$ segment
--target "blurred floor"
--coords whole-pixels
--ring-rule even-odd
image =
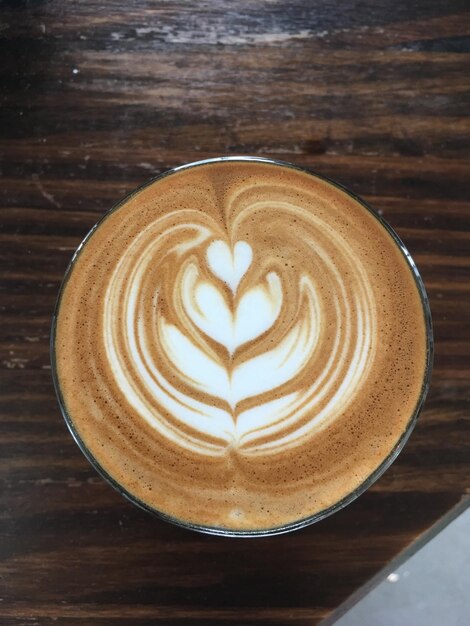
[[[333,622],[337,626],[468,626],[470,622],[470,508],[467,508],[433,538],[401,565],[338,620]]]

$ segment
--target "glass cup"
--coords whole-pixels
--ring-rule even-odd
[[[141,185],[113,206],[95,225],[89,232],[78,247],[67,268],[60,288],[52,320],[50,347],[53,382],[61,411],[69,431],[84,455],[99,474],[124,497],[135,505],[160,518],[181,527],[208,534],[232,537],[256,537],[282,534],[308,526],[325,518],[347,506],[371,486],[387,469],[397,457],[405,445],[416,423],[430,386],[433,357],[433,337],[431,313],[427,294],[420,274],[410,254],[399,237],[389,224],[365,201],[340,184],[322,175],[290,163],[278,160],[251,156],[221,157],[198,161],[173,168]],[[329,507],[305,518],[272,528],[256,530],[239,530],[195,524],[172,517],[150,506],[131,493],[115,480],[99,463],[78,433],[72,417],[66,409],[58,378],[55,346],[58,313],[60,308],[62,293],[74,266],[83,248],[91,236],[106,218],[140,191],[164,177],[185,169],[192,168],[223,161],[239,161],[271,164],[300,171],[325,181],[348,195],[370,212],[392,238],[401,252],[413,275],[420,297],[423,309],[426,329],[426,361],[420,396],[413,412],[410,416],[406,428],[394,447],[380,465],[353,491]]]

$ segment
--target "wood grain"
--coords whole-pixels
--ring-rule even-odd
[[[79,625],[221,624],[312,625],[321,620],[462,498],[469,488],[470,450],[470,304],[469,105],[468,68],[470,47],[468,3],[460,0],[364,3],[354,0],[229,2],[87,0],[77,2],[11,0],[0,2],[0,154],[2,175],[0,205],[0,377],[0,577],[0,624]],[[61,278],[75,247],[104,211],[136,185],[176,164],[223,154],[255,154],[290,160],[336,179],[369,200],[399,232],[418,263],[431,300],[436,343],[435,371],[430,395],[416,429],[400,458],[367,493],[340,513],[314,526],[287,536],[247,541],[200,536],[158,521],[126,503],[92,471],[67,432],[53,394],[48,348],[50,319]]]

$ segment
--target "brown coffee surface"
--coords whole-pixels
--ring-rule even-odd
[[[360,203],[334,185],[296,169],[268,163],[238,160],[210,163],[176,171],[143,188],[107,215],[83,246],[63,288],[57,320],[55,346],[58,379],[66,411],[79,436],[101,467],[128,492],[150,507],[187,523],[238,530],[260,530],[281,526],[325,510],[358,488],[382,463],[400,440],[420,399],[426,365],[426,329],[422,302],[411,270],[396,242],[375,216]]]

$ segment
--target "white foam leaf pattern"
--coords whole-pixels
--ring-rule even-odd
[[[127,336],[127,352],[131,356],[133,364],[150,393],[158,399],[164,409],[170,412],[182,423],[199,432],[210,432],[212,436],[229,442],[233,440],[233,422],[230,415],[222,409],[205,404],[183,393],[170,383],[154,365],[150,352],[144,342],[139,340],[142,336],[141,324],[137,325],[138,332],[136,336],[132,331],[135,326],[135,316],[131,313],[127,322],[128,331]],[[120,358],[117,349],[118,343],[112,335],[106,340],[106,347],[110,358],[110,362],[114,376],[121,390],[144,419],[150,424],[171,440],[191,448],[196,447],[209,453],[216,453],[217,449],[209,444],[204,444],[193,437],[177,432],[156,416],[151,402],[139,393],[135,385],[128,364]]]
[[[179,374],[184,376],[188,382],[198,390],[216,397],[229,398],[231,393],[229,376],[225,368],[218,364],[209,356],[190,341],[176,326],[167,323],[164,319],[160,317],[159,328],[161,344],[174,367],[178,370]]]
[[[222,345],[232,354],[245,343],[258,337],[272,326],[278,316],[281,309],[283,299],[281,282],[277,274],[271,272],[267,275],[265,283],[254,287],[244,294],[233,312],[224,296],[214,284],[199,279],[197,268],[191,264],[185,271],[182,281],[182,300],[188,316],[198,329],[218,343]]]
[[[272,391],[289,381],[302,370],[314,349],[316,334],[314,329],[310,327],[309,320],[301,320],[276,347],[251,359],[235,368],[232,377],[232,406],[236,406],[241,400],[262,394],[268,391]]]
[[[162,346],[173,365],[195,388],[227,402],[233,410],[242,400],[271,391],[287,382],[301,370],[313,351],[317,334],[308,319],[297,324],[275,348],[238,365],[230,375],[227,370],[190,341],[186,336],[173,325],[166,323],[161,317],[159,327]]]
[[[138,263],[132,262],[132,255],[124,256],[111,281],[105,300],[104,318],[106,350],[117,384],[137,413],[163,435],[185,448],[203,454],[220,455],[228,445],[238,448],[245,454],[268,454],[295,445],[311,431],[312,425],[325,423],[350,400],[367,370],[370,359],[374,324],[372,296],[360,264],[350,264],[359,279],[353,303],[348,300],[341,275],[327,251],[316,244],[315,255],[332,280],[334,310],[329,315],[336,329],[325,355],[322,371],[312,379],[306,376],[309,363],[321,360],[316,346],[325,346],[326,324],[323,307],[324,296],[313,281],[311,271],[298,274],[295,302],[287,301],[283,286],[287,288],[289,278],[266,267],[265,276],[239,290],[242,280],[248,276],[254,253],[249,244],[240,240],[231,248],[222,239],[206,243],[210,236],[208,229],[184,224],[193,234],[188,241],[180,241],[171,249],[179,256],[188,255],[175,277],[172,308],[180,315],[166,319],[158,286],[152,300],[154,326],[149,326],[141,312],[140,289],[153,257],[145,251],[159,244],[159,239],[149,241],[148,248],[140,247],[139,237],[132,246],[139,250]],[[205,260],[214,280],[201,270],[191,250],[205,245]],[[245,357],[240,348],[254,340],[255,353]],[[286,305],[292,310],[291,319],[279,318]],[[125,328],[116,323],[115,311],[122,311]],[[345,246],[341,252],[352,262],[353,256]],[[248,409],[240,411],[240,403],[251,399]],[[225,354],[211,346],[211,341],[225,348]],[[230,288],[228,293],[216,279],[223,281]],[[353,335],[352,317],[357,328]],[[287,322],[289,330],[281,331]]]
[[[221,240],[216,240],[209,245],[206,254],[208,265],[214,275],[219,278],[227,284],[233,293],[235,293],[241,280],[247,271],[251,264],[253,256],[252,248],[249,244],[243,241],[237,241],[232,252],[227,243]]]

